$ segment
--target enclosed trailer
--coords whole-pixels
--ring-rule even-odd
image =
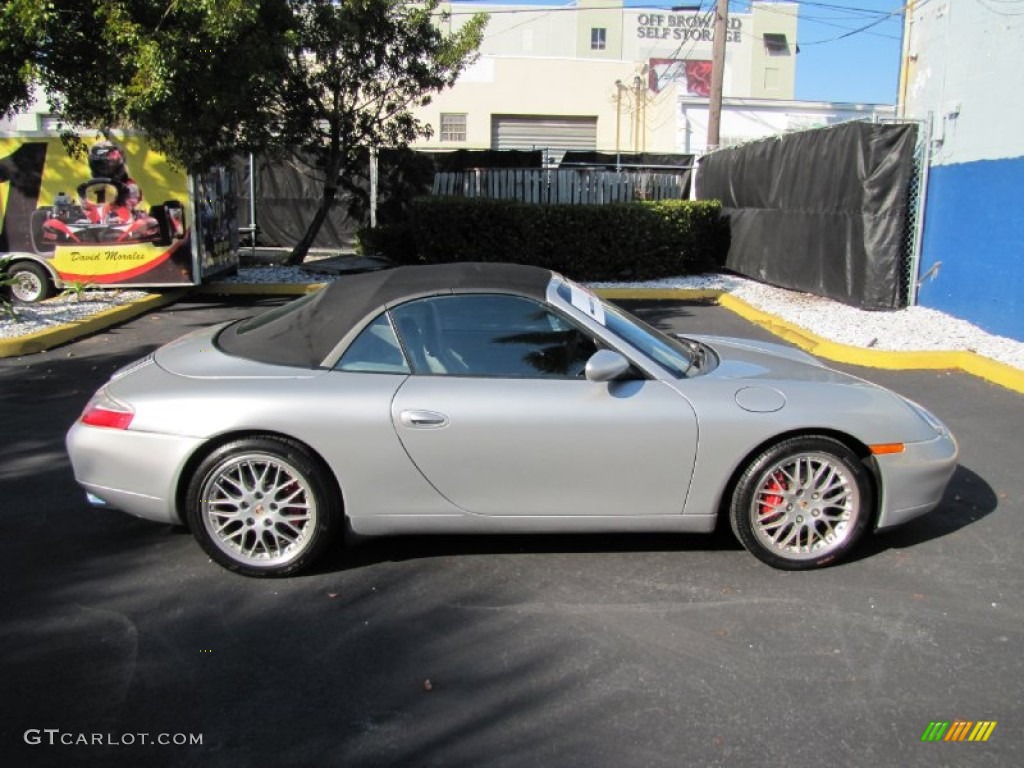
[[[196,285],[213,275],[238,269],[238,234],[236,181],[231,169],[214,168],[201,175],[190,175],[172,165],[165,156],[151,148],[143,135],[126,134],[113,140],[99,139],[86,141],[83,153],[69,154],[58,135],[47,133],[0,133],[0,257],[9,276],[17,278],[10,290],[17,301],[36,302],[67,286],[151,288]]]

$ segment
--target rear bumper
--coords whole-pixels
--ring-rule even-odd
[[[951,434],[947,433],[925,442],[908,443],[902,453],[874,456],[881,481],[882,492],[876,530],[888,529],[905,523],[934,509],[941,500],[946,487],[957,465],[958,447]]]
[[[176,494],[178,479],[184,463],[200,444],[199,439],[94,427],[76,422],[67,435],[66,443],[76,480],[88,493],[110,506],[135,516],[163,523],[182,524],[176,508]]]

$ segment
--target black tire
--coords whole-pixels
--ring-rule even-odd
[[[342,511],[337,492],[318,461],[300,443],[272,436],[262,436],[233,441],[220,447],[203,460],[194,473],[187,491],[185,516],[195,538],[212,559],[229,570],[249,576],[270,577],[294,575],[308,569],[331,544],[342,528]]]
[[[750,462],[737,482],[730,506],[730,521],[734,533],[745,548],[760,560],[776,568],[787,570],[807,570],[836,562],[859,541],[874,515],[873,487],[868,471],[856,454],[838,440],[823,436],[808,436],[784,440],[764,450]]]
[[[10,294],[17,303],[26,304],[36,303],[50,297],[53,293],[54,289],[49,272],[42,266],[32,261],[17,261],[6,270],[9,277],[15,279],[16,283],[10,286]]]

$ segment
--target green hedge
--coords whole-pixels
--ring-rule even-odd
[[[602,205],[536,205],[512,201],[447,197],[415,198],[404,221],[359,232],[361,251],[385,256],[397,263],[438,263],[458,261],[508,262],[548,267],[576,280],[643,280],[708,271],[722,267],[728,247],[728,230],[717,201],[650,201]]]

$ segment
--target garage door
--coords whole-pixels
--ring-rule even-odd
[[[491,145],[493,149],[539,149],[548,148],[558,151],[559,156],[569,149],[593,150],[597,148],[597,117],[571,116],[548,116],[492,115],[492,132]]]

